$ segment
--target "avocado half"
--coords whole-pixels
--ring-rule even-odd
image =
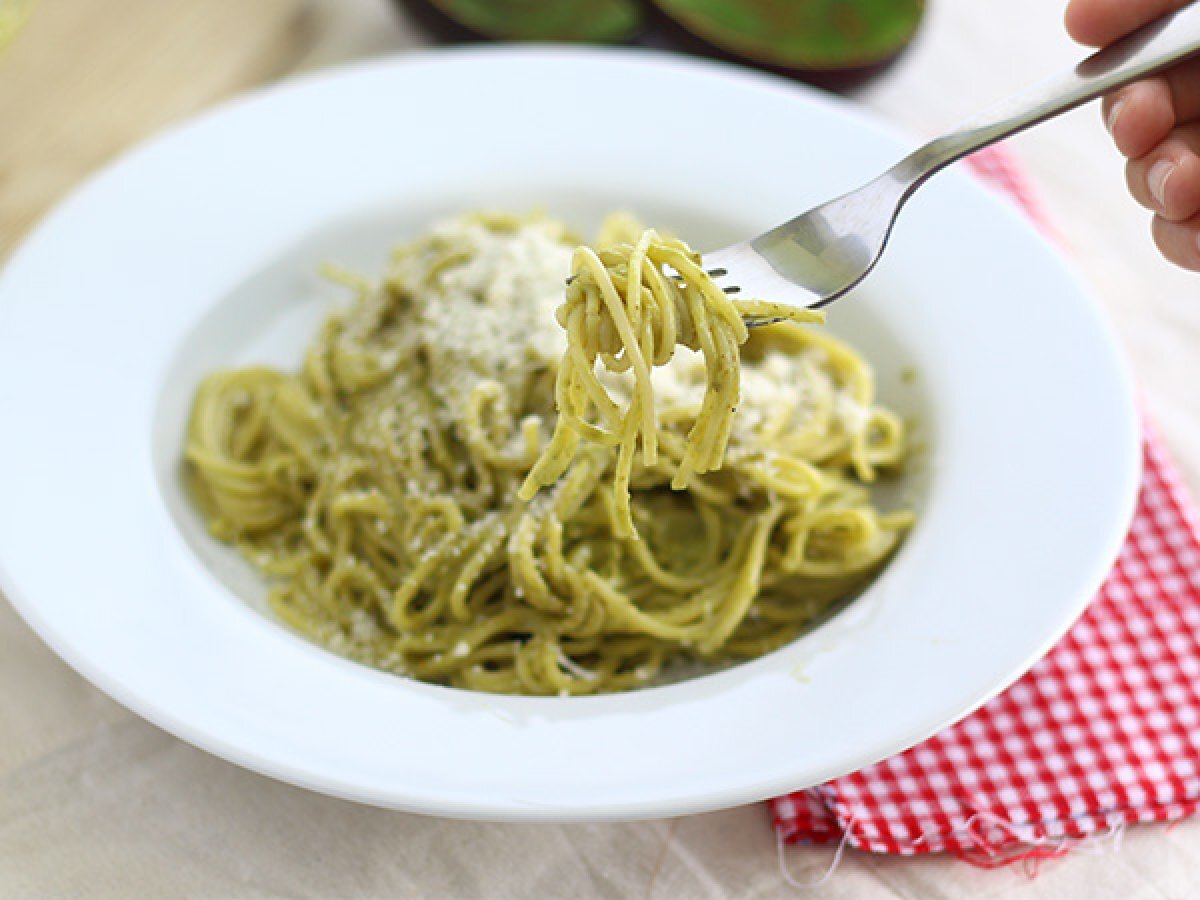
[[[862,69],[885,63],[897,55],[914,37],[924,13],[924,0],[652,0],[659,9],[693,35],[725,53],[771,68],[817,72]]]

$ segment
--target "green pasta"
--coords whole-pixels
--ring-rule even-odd
[[[614,216],[592,251],[577,251],[559,326],[554,319],[577,240],[561,224],[546,218],[479,213],[447,222],[397,251],[381,285],[344,277],[355,299],[327,320],[296,374],[255,367],[213,373],[197,389],[184,452],[190,488],[215,537],[235,545],[270,579],[270,606],[283,621],[318,643],[353,659],[422,680],[489,692],[574,696],[651,685],[693,663],[711,665],[758,656],[791,640],[869,582],[911,525],[911,513],[878,511],[867,487],[878,471],[899,468],[906,454],[903,423],[875,402],[872,371],[850,348],[817,330],[787,322],[746,332],[685,245]]]

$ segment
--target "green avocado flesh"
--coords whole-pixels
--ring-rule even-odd
[[[630,39],[642,25],[641,11],[635,0],[431,0],[432,4],[443,13],[461,25],[485,37],[506,40],[615,42]]]
[[[654,0],[657,6],[691,33],[716,47],[756,63],[785,68],[819,70],[854,68],[882,62],[897,54],[914,36],[924,10],[924,0]]]

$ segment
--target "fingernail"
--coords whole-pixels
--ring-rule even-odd
[[[1106,120],[1106,126],[1109,132],[1112,133],[1116,122],[1126,103],[1125,99],[1119,99],[1113,103]]]
[[[1167,182],[1175,170],[1175,163],[1169,160],[1160,160],[1151,166],[1147,175],[1149,192],[1160,209],[1165,208],[1165,190]]]

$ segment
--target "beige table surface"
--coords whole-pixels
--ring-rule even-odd
[[[339,897],[466,896],[774,897],[800,893],[782,880],[773,836],[762,805],[673,820],[619,825],[554,827],[461,823],[372,809],[306,792],[247,772],[186,745],[138,719],[84,682],[42,645],[4,602],[0,602],[0,897]],[[0,65],[0,257],[7,254],[33,222],[88,172],[151,131],[251,85],[351,58],[413,50],[422,43],[415,30],[383,0],[44,0],[28,28]],[[1070,115],[1013,142],[1080,269],[1119,329],[1151,411],[1194,492],[1200,489],[1200,277],[1173,270],[1154,255],[1144,215],[1123,193],[1120,162],[1106,143],[1094,108]],[[908,55],[860,98],[915,134],[929,134],[1076,56],[1059,25],[1062,0],[933,0],[926,28]],[[809,893],[832,897],[1200,897],[1200,821],[1177,826],[1130,829],[1119,852],[1103,847],[1048,864],[1032,883],[1016,870],[982,872],[950,859],[895,860],[849,852],[828,884]],[[785,860],[796,878],[815,879],[829,863],[828,849],[793,849]]]

